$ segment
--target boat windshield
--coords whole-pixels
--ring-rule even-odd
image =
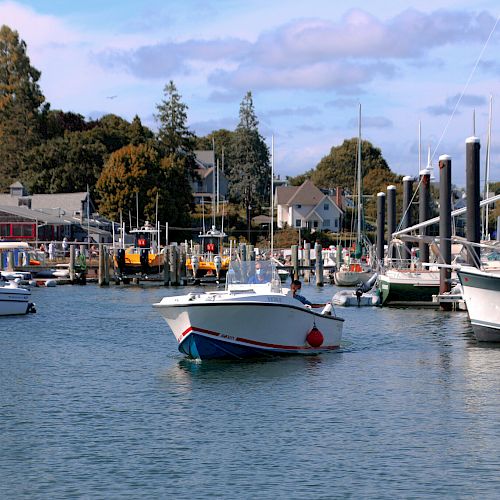
[[[232,261],[226,276],[226,282],[228,286],[238,284],[247,284],[256,285],[254,284],[280,283],[279,275],[277,274],[276,267],[272,261]]]

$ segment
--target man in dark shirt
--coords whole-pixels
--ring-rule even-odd
[[[303,304],[306,305],[312,305],[312,303],[307,299],[298,293],[301,289],[301,282],[298,280],[293,280],[291,284],[292,297],[298,300]]]

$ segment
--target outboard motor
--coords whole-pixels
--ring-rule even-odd
[[[140,256],[141,272],[145,275],[149,273],[149,251],[147,248],[143,248],[140,252]]]
[[[123,274],[125,270],[125,249],[118,249],[116,256],[117,264],[120,274]]]
[[[360,283],[357,287],[355,291],[356,297],[357,297],[358,307],[360,306],[360,300],[362,295],[367,292],[370,291],[376,282],[378,275],[379,274],[375,273],[374,274],[370,279],[365,282]]]

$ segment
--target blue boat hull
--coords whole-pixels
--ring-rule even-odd
[[[263,348],[254,347],[231,343],[214,337],[209,337],[193,332],[191,332],[181,343],[178,348],[180,352],[191,358],[203,360],[216,359],[239,359],[263,357],[269,357],[292,353],[282,353]]]

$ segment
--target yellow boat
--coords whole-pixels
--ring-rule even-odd
[[[200,248],[199,252],[193,253],[186,259],[186,266],[188,273],[192,274],[194,279],[204,279],[209,278],[220,279],[224,279],[228,270],[230,262],[230,256],[224,255],[222,244],[226,234],[216,229],[214,225],[212,228],[205,233],[201,233],[198,237],[200,241]]]
[[[160,272],[163,267],[164,261],[164,253],[160,251],[158,243],[158,231],[153,225],[146,221],[145,225],[130,231],[135,237],[135,244],[118,250],[114,258],[115,267],[121,275],[137,274],[146,275]]]

